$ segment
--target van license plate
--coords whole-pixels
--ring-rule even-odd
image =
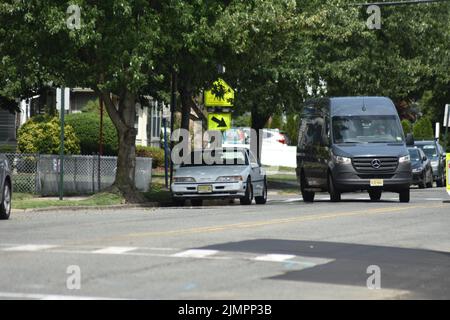
[[[371,179],[370,182],[370,186],[373,187],[380,187],[384,186],[384,180],[382,179]]]
[[[198,193],[212,193],[212,185],[199,185],[197,189]]]

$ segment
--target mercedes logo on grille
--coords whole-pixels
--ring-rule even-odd
[[[379,159],[376,159],[372,160],[371,164],[373,168],[378,169],[381,167],[381,161]]]

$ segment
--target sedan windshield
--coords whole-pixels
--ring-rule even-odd
[[[404,141],[402,130],[396,117],[394,116],[337,116],[333,118],[332,124],[334,141],[336,143],[400,143]]]
[[[418,150],[416,149],[410,149],[408,150],[410,155],[411,161],[416,162],[416,161],[420,161],[420,154]]]
[[[423,145],[419,146],[423,151],[428,158],[432,159],[436,159],[437,157],[437,151],[435,146],[433,145]]]
[[[245,154],[242,150],[223,150],[208,150],[191,152],[189,159],[188,159],[181,164],[182,167],[200,166],[211,165],[248,165],[248,160]]]

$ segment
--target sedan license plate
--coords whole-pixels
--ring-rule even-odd
[[[199,185],[197,189],[198,193],[212,193],[212,185]]]
[[[373,187],[380,187],[384,186],[384,180],[382,179],[371,179],[370,182],[370,186]]]

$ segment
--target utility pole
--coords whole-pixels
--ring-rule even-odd
[[[65,119],[64,121],[65,109],[65,89],[63,86],[61,89],[60,117],[60,155],[59,160],[60,164],[59,167],[60,173],[59,194],[59,200],[63,200],[64,194],[64,139],[65,135],[64,130],[64,125]]]
[[[174,117],[176,106],[176,102],[177,80],[177,75],[175,69],[172,70],[171,83],[171,95],[170,110],[171,116],[170,114],[171,119],[170,122],[171,130],[170,134],[171,138],[170,145],[170,151],[174,150],[173,149],[174,143],[172,140],[174,128]],[[173,172],[173,163],[172,158],[171,156],[170,167],[170,185],[172,184]]]

